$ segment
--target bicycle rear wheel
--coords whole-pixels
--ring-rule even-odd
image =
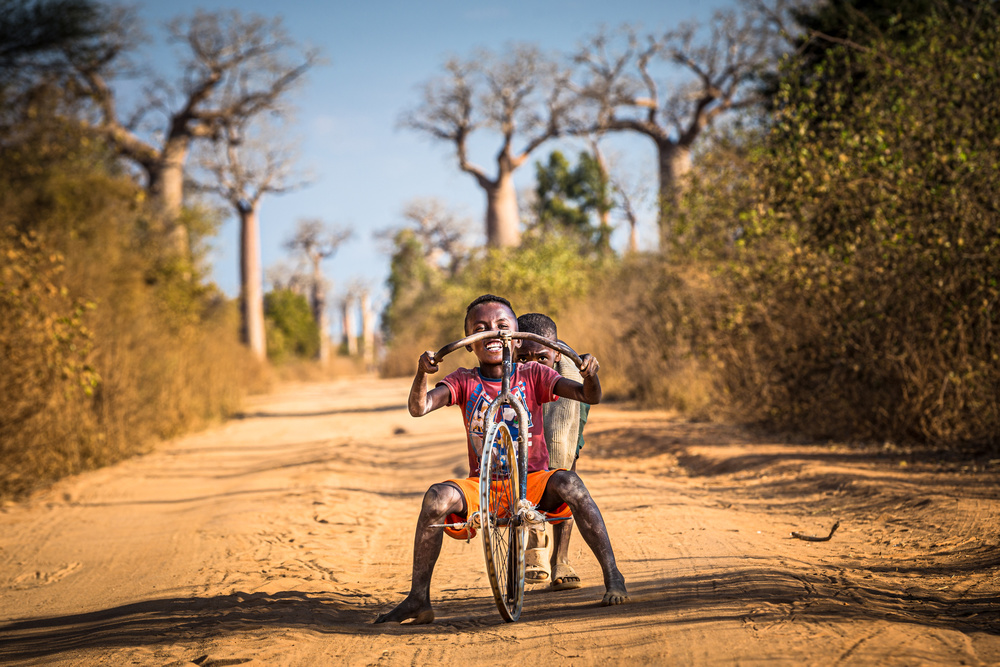
[[[519,526],[515,512],[519,494],[519,484],[516,445],[506,424],[501,422],[492,425],[487,431],[484,443],[480,474],[480,506],[483,540],[487,572],[499,612],[506,621],[512,622],[519,618],[523,601],[525,568],[524,551],[525,536]]]

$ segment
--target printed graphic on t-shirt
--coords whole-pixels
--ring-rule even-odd
[[[530,429],[526,435],[529,443],[528,472],[548,469],[548,457],[542,425],[542,404],[554,399],[552,388],[560,376],[553,370],[536,363],[518,364],[511,379],[512,391],[525,404],[528,426],[518,425],[514,410],[508,407],[500,417],[506,421],[515,439],[520,433],[520,427]],[[467,437],[470,476],[478,476],[487,425],[485,421],[486,414],[492,402],[501,389],[501,381],[484,379],[478,369],[460,368],[445,377],[439,384],[447,385],[450,389],[452,403],[461,409]]]
[[[483,389],[483,384],[478,384],[473,391],[466,404],[466,413],[470,442],[476,453],[477,459],[481,461],[485,431],[488,426],[485,422],[485,416],[493,400]],[[501,417],[510,430],[512,438],[516,441],[519,436],[519,427],[516,412],[511,406],[505,405],[501,408],[502,413]],[[525,393],[526,389],[524,380],[520,380],[511,389],[511,393],[519,399],[523,404],[527,404]],[[528,411],[528,428],[530,433],[532,426],[532,414]],[[528,446],[532,445],[529,439]]]

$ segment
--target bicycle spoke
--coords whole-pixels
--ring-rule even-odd
[[[523,596],[523,557],[518,539],[518,526],[513,513],[518,497],[517,461],[513,442],[506,424],[498,423],[491,427],[485,442],[480,481],[481,511],[485,519],[483,534],[487,570],[498,608],[505,620],[512,621],[519,617]]]

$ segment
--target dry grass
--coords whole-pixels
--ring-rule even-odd
[[[314,360],[296,359],[270,367],[269,372],[271,377],[278,382],[321,382],[339,378],[361,376],[369,374],[362,359],[337,355],[333,355],[325,366]]]
[[[7,261],[0,279],[4,316],[0,329],[5,378],[14,384],[0,392],[0,498],[18,497],[63,476],[104,465],[147,450],[158,440],[207,425],[238,411],[244,394],[266,385],[266,374],[237,340],[236,308],[200,282],[193,266],[185,272],[157,262],[155,239],[141,237],[147,213],[140,207],[135,184],[88,163],[47,167],[26,183],[5,181],[24,172],[13,169],[0,173],[0,192],[6,203],[0,215],[0,250]]]

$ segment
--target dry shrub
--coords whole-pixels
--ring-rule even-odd
[[[633,400],[645,405],[674,408],[694,419],[717,418],[718,397],[715,367],[710,361],[710,347],[705,339],[708,323],[714,314],[709,310],[715,302],[710,281],[693,267],[669,269],[657,256],[629,258],[614,270],[606,273],[602,282],[589,297],[576,302],[559,321],[560,336],[579,351],[593,353],[601,363],[601,380],[605,395],[608,399]]]
[[[154,442],[236,412],[243,396],[266,379],[237,339],[236,307],[203,283],[196,266],[172,266],[159,261],[156,239],[147,234],[151,218],[143,206],[143,195],[131,180],[117,174],[96,147],[61,136],[61,143],[35,147],[29,145],[7,153],[0,165],[0,245],[6,262],[0,275],[0,342],[4,361],[0,410],[0,497],[16,497],[56,479],[147,450]],[[36,163],[43,154],[49,162]]]
[[[292,359],[280,364],[276,364],[270,368],[270,376],[279,382],[322,382],[340,378],[353,377],[367,375],[368,371],[365,367],[363,359],[333,354],[325,366],[316,360],[302,359]]]
[[[379,375],[389,378],[411,376],[415,373],[419,356],[425,351],[433,349],[438,350],[444,343],[452,341],[440,341],[429,335],[418,338],[397,334],[393,339],[391,345],[387,348],[379,366]]]
[[[831,52],[824,71],[838,75],[795,80],[785,87],[772,132],[756,168],[764,200],[746,217],[747,247],[727,278],[745,289],[743,298],[731,302],[733,320],[724,332],[728,388],[749,419],[818,437],[889,440],[955,449],[971,446],[996,448],[1000,442],[1000,235],[996,226],[1000,202],[1000,123],[993,107],[1000,94],[996,65],[1000,56],[1000,19],[994,2],[937,8],[905,29],[905,36],[878,38],[866,52]]]
[[[82,323],[85,304],[70,297],[64,283],[64,265],[61,255],[50,248],[35,233],[19,233],[8,225],[0,230],[0,254],[5,259],[0,274],[0,356],[3,360],[3,371],[0,375],[0,460],[4,461],[0,474],[0,496],[6,488],[18,490],[32,486],[32,471],[40,468],[61,471],[79,466],[81,457],[76,426],[86,394],[92,392],[98,378],[86,361],[92,335]],[[55,420],[52,416],[66,414],[67,421]]]
[[[998,317],[975,287],[954,278],[971,270],[970,281],[978,282],[978,270],[963,260],[952,264],[939,255],[936,270],[927,276],[904,257],[893,258],[900,270],[888,273],[876,261],[845,265],[821,253],[807,253],[786,247],[783,261],[777,245],[769,248],[767,260],[758,257],[747,266],[768,267],[746,285],[746,300],[732,306],[741,321],[722,332],[726,387],[744,419],[777,429],[805,434],[815,438],[860,439],[929,444],[946,448],[995,445],[1000,426],[1000,406],[995,399],[1000,382],[997,346]]]

